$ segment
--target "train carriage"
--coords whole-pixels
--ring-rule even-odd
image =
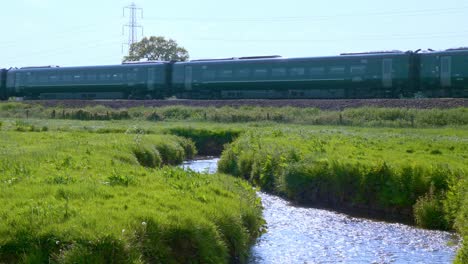
[[[107,66],[77,67],[30,67],[15,69],[8,71],[7,91],[11,95],[33,99],[139,99],[163,98],[169,90],[168,83],[169,70],[170,66],[169,63],[139,63],[137,64],[130,64]]]
[[[287,98],[291,99],[304,98],[391,98],[412,95],[412,79],[410,75],[413,53],[392,52],[390,53],[358,54],[349,54],[331,57],[302,58],[286,59],[278,57],[251,57],[216,60],[205,60],[177,63],[173,67],[173,73],[172,86],[178,97],[206,99],[218,98],[227,99],[252,98],[278,99]]]
[[[468,48],[462,48],[436,52],[424,53],[420,54],[420,78],[419,91],[423,97],[468,97]]]

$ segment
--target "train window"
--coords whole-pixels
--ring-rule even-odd
[[[65,74],[62,76],[64,81],[71,81],[72,77],[70,74]]]
[[[365,73],[366,71],[366,66],[362,65],[354,65],[356,66],[351,66],[350,69],[350,73],[353,75],[360,75]]]
[[[115,80],[122,80],[123,78],[123,74],[121,73],[116,73],[112,74],[112,79]]]
[[[102,73],[100,74],[99,75],[99,80],[110,80],[111,76],[110,74]]]
[[[259,78],[263,78],[267,77],[268,73],[268,70],[265,68],[259,68],[254,70],[254,77]]]
[[[303,76],[305,73],[305,69],[301,67],[293,67],[295,68],[291,68],[289,72],[290,72],[290,76]]]
[[[214,80],[216,75],[216,74],[215,70],[205,70],[202,72],[202,76],[203,80]]]
[[[73,78],[75,81],[80,81],[82,77],[82,75],[80,74],[75,74],[74,73]]]
[[[345,72],[345,67],[337,66],[335,67],[330,67],[329,71],[331,75],[332,74],[335,75],[344,74]]]
[[[127,73],[127,80],[136,80],[137,78],[137,74],[135,73]]]
[[[242,78],[246,78],[250,76],[250,69],[246,68],[242,68],[244,69],[239,69],[237,72],[237,77]]]
[[[285,77],[287,74],[286,68],[273,68],[272,71],[272,76],[275,77]]]
[[[313,67],[309,69],[310,73],[310,75],[323,75],[325,71],[324,67]]]
[[[233,71],[231,70],[220,70],[219,73],[219,77],[222,78],[232,78],[233,76]]]
[[[52,76],[49,76],[49,80],[50,82],[54,82],[58,81],[58,76],[54,75],[50,75]]]
[[[27,72],[26,75],[26,81],[28,82],[32,82],[34,81],[34,77],[32,73],[31,72]]]
[[[48,82],[48,74],[42,73],[43,74],[39,74],[39,82]]]
[[[87,75],[87,80],[92,81],[98,80],[97,79],[97,75],[92,73],[91,73]]]

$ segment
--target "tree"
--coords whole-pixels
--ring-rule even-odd
[[[178,46],[177,42],[171,39],[167,40],[163,37],[159,36],[152,36],[148,38],[146,37],[139,42],[132,44],[130,48],[129,55],[124,57],[123,61],[138,61],[145,58],[149,60],[168,61],[174,60],[181,61],[185,61],[189,58],[189,54],[185,48]]]

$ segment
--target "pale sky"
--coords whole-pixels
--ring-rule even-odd
[[[292,0],[284,1],[262,0],[237,0],[233,1],[211,0],[181,0],[177,1],[135,0],[136,5],[144,9],[143,19],[138,21],[144,28],[144,36],[162,36],[174,39],[188,50],[192,59],[233,57],[263,55],[281,55],[285,57],[300,57],[334,55],[344,52],[355,52],[385,50],[443,49],[468,46],[468,0],[462,0],[351,0]],[[122,17],[122,8],[133,0],[4,0],[0,4],[0,68],[47,65],[58,65],[62,66],[119,64],[125,54],[122,50],[122,44],[128,41],[127,31],[122,36],[122,26],[128,22],[128,17]]]

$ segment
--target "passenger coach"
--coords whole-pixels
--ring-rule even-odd
[[[160,62],[156,63],[148,63],[128,64],[109,66],[73,67],[30,67],[8,70],[7,90],[8,94],[29,99],[142,99],[163,98],[168,95],[169,89],[168,83],[170,72],[170,64],[165,62]]]
[[[278,56],[268,57],[250,57],[215,60],[204,60],[175,63],[173,67],[172,86],[178,97],[183,98],[198,98],[202,99],[221,98],[225,99],[254,98],[276,99],[285,98],[395,98],[413,95],[414,76],[413,53],[391,52],[387,53],[357,54],[344,54],[340,56],[328,57],[301,58],[285,59]]]
[[[424,96],[431,97],[468,97],[468,49],[455,49],[437,52],[423,53],[420,54],[420,91]]]

